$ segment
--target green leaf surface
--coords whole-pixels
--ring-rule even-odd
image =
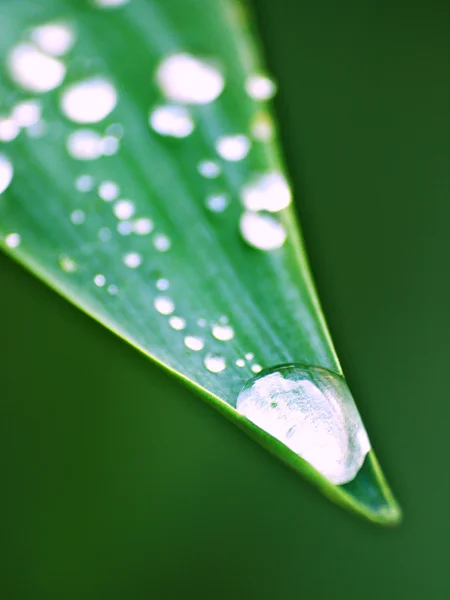
[[[265,74],[251,22],[242,5],[234,1],[132,0],[105,7],[87,0],[43,0],[33,3],[5,0],[0,7],[1,96],[0,115],[0,243],[3,249],[63,296],[184,381],[241,428],[295,470],[306,476],[332,499],[379,523],[395,523],[401,515],[371,450],[356,478],[345,485],[333,485],[291,450],[235,411],[237,397],[244,383],[261,369],[292,362],[318,366],[343,374],[317,299],[292,206],[287,206],[290,195],[270,106],[271,80],[250,78]],[[176,75],[175,90],[169,91],[162,66],[171,57],[192,56],[202,70],[194,90],[198,97],[175,99],[183,70]],[[248,205],[262,198],[247,195],[266,174],[276,174],[274,190],[263,213]],[[86,103],[69,93],[81,81],[92,83],[95,90]],[[48,23],[64,24],[66,37],[38,28]],[[183,69],[192,83],[191,57]],[[249,80],[261,85],[249,93]],[[117,94],[114,103],[105,81]],[[277,246],[266,251],[255,245]]]

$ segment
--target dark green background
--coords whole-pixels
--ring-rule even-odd
[[[448,390],[449,313],[450,85],[449,3],[443,0],[424,3],[296,0],[260,0],[256,3],[269,63],[282,85],[276,104],[311,261],[328,321],[345,371],[385,471],[406,513],[403,525],[394,531],[377,528],[336,508],[175,381],[1,255],[0,259],[1,395],[0,468],[2,483],[0,497],[1,562],[0,596],[9,599],[231,599],[445,599],[450,593],[448,550],[450,536],[449,433],[450,401]]]

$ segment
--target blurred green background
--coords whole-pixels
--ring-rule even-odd
[[[374,3],[283,0],[255,1],[269,64],[282,86],[276,104],[310,258],[327,318],[347,376],[384,469],[406,513],[402,527],[384,531],[338,509],[166,374],[4,257],[0,255],[1,394],[0,451],[2,486],[0,497],[1,560],[0,597],[6,599],[231,599],[442,599],[450,596],[448,557],[450,533],[449,429],[450,403],[448,392],[449,320],[450,79],[449,4],[444,0],[417,3],[383,0]]]

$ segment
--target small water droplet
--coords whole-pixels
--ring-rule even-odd
[[[221,168],[218,164],[213,161],[206,160],[200,162],[197,166],[197,170],[202,176],[208,179],[214,179],[219,176],[221,172]]]
[[[62,56],[68,52],[72,48],[75,41],[75,36],[74,32],[67,24],[61,23],[48,23],[34,29],[31,33],[31,39],[41,50],[48,54],[58,57]]]
[[[256,374],[256,373],[260,373],[262,370],[262,366],[258,364],[255,364],[251,366],[251,371]]]
[[[161,296],[156,296],[153,303],[156,310],[161,314],[165,315],[169,315],[173,313],[175,309],[175,305],[173,301],[170,297],[159,295]]]
[[[107,290],[109,294],[113,296],[118,294],[119,290],[118,286],[114,284],[112,284],[108,286]]]
[[[186,346],[186,347],[194,351],[199,351],[203,349],[205,344],[203,339],[199,337],[195,336],[187,336],[184,338],[184,342]]]
[[[102,154],[105,156],[113,156],[118,152],[120,148],[120,144],[119,139],[114,136],[105,136],[102,140]]]
[[[239,134],[237,135],[233,135],[220,137],[216,142],[216,149],[219,155],[225,160],[234,162],[239,161],[246,157],[251,147],[251,143],[248,137],[244,135]]]
[[[212,334],[217,340],[226,341],[231,340],[234,336],[234,328],[229,325],[222,325],[216,324],[212,326]]]
[[[34,126],[38,124],[41,118],[42,111],[41,104],[37,101],[31,100],[17,103],[12,111],[12,118],[20,128],[26,128]]]
[[[153,238],[153,243],[155,248],[160,252],[165,252],[169,250],[171,246],[171,242],[169,238],[164,234],[156,234]]]
[[[370,443],[353,399],[344,378],[323,368],[290,364],[265,370],[245,384],[237,399],[237,410],[259,427],[280,441],[310,464],[333,484],[341,485],[353,480],[361,467],[370,448]]]
[[[248,95],[252,98],[259,101],[269,100],[275,95],[276,91],[276,86],[273,80],[272,80],[266,76],[259,74],[253,74],[247,79],[245,87]]]
[[[94,4],[100,8],[115,8],[123,6],[129,3],[131,1],[129,0],[93,0]]]
[[[97,159],[103,155],[103,140],[100,134],[95,131],[87,129],[80,129],[70,134],[67,140],[66,146],[69,153],[74,159],[81,160],[93,160]]]
[[[76,179],[75,184],[76,189],[81,192],[86,193],[93,190],[94,184],[94,179],[92,176],[88,175],[81,175]]]
[[[203,318],[199,318],[198,320],[197,318],[197,325],[200,327],[206,327],[207,323],[207,320]]]
[[[153,130],[162,135],[166,136],[170,136],[178,138],[184,138],[190,135],[194,129],[194,123],[189,112],[185,107],[172,105],[158,106],[150,112],[149,119],[149,123]]]
[[[251,126],[251,133],[254,139],[261,142],[265,142],[270,140],[274,134],[274,125],[272,120],[269,114],[265,112],[258,112],[252,121]]]
[[[212,65],[186,53],[172,55],[164,59],[157,70],[156,79],[164,95],[170,100],[181,103],[204,104],[214,101],[221,93],[224,87],[224,80],[220,71]]]
[[[104,287],[106,283],[106,279],[104,275],[100,274],[96,274],[94,278],[94,282],[97,287]]]
[[[20,132],[20,128],[14,119],[8,117],[6,118],[0,118],[0,141],[5,142],[10,142],[14,140],[18,136]]]
[[[124,264],[128,267],[134,269],[138,268],[142,263],[142,257],[139,253],[135,252],[131,252],[124,255],[123,260]]]
[[[72,273],[77,271],[77,265],[75,261],[66,255],[61,255],[59,258],[59,265],[64,272],[68,273]]]
[[[250,352],[245,354],[245,359],[247,359],[249,361],[253,360],[255,356],[254,353]]]
[[[11,182],[13,178],[14,171],[13,166],[10,160],[4,155],[0,153],[0,195],[7,189]]]
[[[219,373],[223,371],[226,367],[226,361],[224,357],[220,355],[212,353],[208,353],[204,359],[204,364],[207,369],[211,372],[215,373]]]
[[[54,89],[61,85],[64,79],[66,72],[66,67],[61,61],[45,54],[39,50],[34,45],[27,43],[23,43],[14,47],[9,54],[7,60],[7,64],[10,75],[16,84],[27,90],[38,93],[44,93]]]
[[[148,218],[140,218],[135,220],[133,224],[133,228],[134,232],[138,235],[148,235],[153,230],[154,226],[152,220]]]
[[[245,360],[243,359],[237,359],[235,362],[236,366],[240,367],[244,367],[245,365]]]
[[[214,212],[219,213],[224,211],[227,207],[229,202],[227,196],[224,194],[212,194],[214,195],[209,195],[206,199],[205,203],[208,209]]]
[[[271,212],[277,212],[289,206],[292,200],[292,196],[290,188],[284,176],[278,172],[271,172],[259,176],[253,181],[242,189],[241,194],[242,201],[246,209],[252,211],[256,211],[265,210]]]
[[[120,221],[117,225],[117,230],[120,235],[124,236],[128,236],[132,234],[134,229],[133,227],[133,223],[128,220],[124,220],[126,221]]]
[[[73,84],[64,90],[61,99],[61,107],[62,111],[67,118],[77,123],[83,124],[99,122],[106,118],[112,111],[115,107],[117,102],[117,92],[115,86],[108,80],[100,77],[96,77]]]
[[[186,325],[186,320],[180,317],[176,316],[171,316],[169,319],[169,324],[173,329],[177,330],[181,330],[185,329]]]
[[[132,217],[135,213],[136,208],[134,204],[131,200],[123,199],[114,204],[113,211],[116,217],[121,220],[126,220]]]
[[[105,181],[100,184],[98,190],[98,194],[101,199],[107,202],[115,201],[118,197],[120,192],[119,186],[115,182],[111,181]]]
[[[287,234],[283,225],[269,214],[260,214],[247,211],[242,214],[240,220],[240,230],[243,238],[249,245],[261,250],[268,251],[282,247],[287,238]]]
[[[85,215],[84,211],[80,210],[76,210],[71,213],[70,218],[72,223],[76,225],[79,225],[85,222]]]
[[[160,291],[166,291],[169,287],[169,281],[166,279],[161,278],[156,281],[156,288]]]
[[[17,233],[9,233],[5,238],[5,243],[9,248],[14,249],[18,247],[20,245],[21,241],[21,236]]]

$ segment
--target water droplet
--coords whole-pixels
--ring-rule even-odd
[[[30,100],[18,103],[12,110],[12,118],[16,123],[20,127],[26,128],[34,126],[38,124],[41,118],[42,110],[41,106],[39,102]]]
[[[198,59],[186,53],[172,55],[163,60],[157,71],[156,76],[159,85],[162,91],[167,98],[175,102],[197,104],[205,104],[214,101],[221,93],[224,87],[224,80],[220,71],[212,65],[204,61]]]
[[[205,356],[204,360],[204,364],[207,369],[211,372],[215,373],[219,373],[223,371],[226,367],[226,361],[224,357],[213,353],[210,353]]]
[[[0,153],[0,195],[7,189],[11,182],[13,178],[14,170],[12,164],[8,158],[4,155]]]
[[[247,382],[237,398],[237,410],[259,427],[280,441],[310,464],[333,484],[342,485],[352,480],[359,471],[370,448],[370,444],[361,419],[347,385],[343,378],[323,368],[293,364],[262,371],[259,375]]]
[[[156,310],[161,314],[165,315],[169,315],[173,313],[175,309],[175,305],[173,301],[169,296],[156,296],[153,303]]]
[[[62,111],[67,118],[77,123],[83,124],[99,122],[106,118],[112,111],[115,107],[117,102],[117,93],[116,89],[112,83],[106,79],[100,77],[96,77],[76,83],[68,87],[63,93],[61,100],[61,107]]]
[[[262,366],[258,364],[255,364],[251,366],[251,371],[256,374],[256,373],[260,373],[262,370]]]
[[[21,241],[21,236],[17,233],[9,233],[5,238],[5,243],[9,248],[14,249],[18,247],[20,245]]]
[[[229,325],[220,325],[216,324],[212,326],[212,334],[217,340],[226,341],[231,340],[234,336],[234,328]]]
[[[72,48],[75,41],[75,35],[72,29],[67,24],[61,23],[48,23],[34,29],[31,34],[32,41],[43,51],[48,54],[59,57],[64,55]]]
[[[9,54],[7,60],[8,69],[11,77],[18,85],[27,90],[38,93],[44,93],[54,89],[61,85],[64,79],[66,72],[66,66],[59,60],[43,53],[30,43],[23,43],[14,47]]]
[[[149,116],[149,125],[158,133],[165,136],[170,136],[178,138],[184,138],[190,135],[194,129],[194,123],[189,112],[185,107],[170,105],[155,107]]]
[[[13,118],[0,118],[0,141],[5,142],[9,142],[14,140],[18,136],[20,132],[20,128]]]
[[[241,215],[240,224],[240,231],[245,241],[250,245],[257,249],[268,251],[280,248],[285,242],[287,238],[287,234],[285,229],[281,223],[274,219],[271,215],[265,214],[260,214],[249,212],[245,212]]]
[[[140,218],[135,220],[133,224],[133,228],[134,232],[138,235],[148,235],[152,231],[154,226],[152,220],[148,218]]]
[[[132,217],[135,213],[136,208],[132,201],[126,199],[122,199],[114,204],[113,211],[116,217],[121,220],[126,220]]]
[[[265,112],[258,112],[255,116],[251,124],[251,133],[254,139],[258,141],[264,142],[269,141],[273,137],[274,133],[274,125],[272,120],[269,114]]]
[[[110,156],[114,155],[118,152],[120,148],[120,144],[119,140],[114,136],[105,136],[102,141],[102,154],[106,156]]]
[[[214,194],[207,197],[205,203],[208,209],[214,212],[219,213],[224,211],[227,207],[229,202],[227,196],[224,194]]]
[[[131,1],[129,0],[93,0],[95,5],[96,5],[101,8],[114,8],[123,6],[129,3]]]
[[[170,249],[171,245],[171,242],[169,238],[164,234],[156,234],[153,239],[153,243],[156,249],[161,252],[165,252]]]
[[[98,194],[101,199],[107,202],[115,201],[118,197],[120,192],[119,186],[115,182],[111,181],[105,181],[100,184],[98,190]]]
[[[97,274],[94,278],[94,282],[97,287],[104,287],[105,283],[106,285],[106,280],[105,276],[101,274]]]
[[[109,294],[113,296],[118,294],[119,290],[119,288],[114,284],[112,284],[108,286],[107,290]]]
[[[197,321],[197,325],[200,327],[206,327],[207,323],[207,320],[203,318],[199,318]]]
[[[289,206],[292,200],[292,196],[290,188],[286,180],[282,174],[277,172],[273,172],[261,175],[252,182],[244,187],[241,192],[241,197],[244,205],[247,210],[254,211],[265,210],[271,212],[277,212]]]
[[[166,279],[160,278],[162,279],[158,279],[156,283],[156,288],[160,291],[166,291],[169,287],[169,281]]]
[[[59,258],[59,265],[64,272],[68,273],[72,273],[77,271],[77,265],[75,261],[66,255],[61,255]]]
[[[245,87],[248,95],[255,100],[262,101],[270,99],[275,95],[276,91],[276,86],[273,80],[272,80],[266,76],[259,74],[253,74],[247,79]]]
[[[109,241],[111,239],[112,235],[110,228],[104,227],[98,231],[98,236],[100,240],[100,241],[105,242]]]
[[[141,265],[142,261],[142,257],[139,253],[135,252],[131,252],[126,254],[123,258],[123,261],[126,266],[130,268],[135,269],[139,267]]]
[[[245,365],[245,360],[243,359],[237,359],[235,362],[236,366],[240,367],[244,367]]]
[[[171,316],[169,319],[169,323],[172,328],[176,330],[181,330],[185,329],[186,325],[186,320],[180,317],[176,316]]]
[[[73,224],[78,225],[84,223],[85,219],[85,215],[84,211],[78,209],[78,210],[73,211],[70,216],[70,218]]]
[[[249,361],[253,360],[255,356],[254,353],[250,352],[245,354],[245,359]]]
[[[205,344],[203,339],[199,337],[193,336],[187,336],[184,338],[184,342],[186,346],[186,347],[194,351],[199,351],[203,349]]]
[[[95,131],[87,129],[80,129],[69,135],[66,146],[69,153],[74,159],[81,160],[95,160],[102,156],[103,152],[103,141],[101,135]]]
[[[212,179],[216,178],[220,175],[221,171],[221,167],[216,163],[212,161],[205,160],[200,162],[197,166],[198,172],[203,176],[208,179]]]
[[[118,231],[120,235],[125,236],[131,235],[133,232],[134,227],[133,226],[133,222],[125,220],[127,221],[120,221],[117,226],[117,231]]]
[[[246,157],[251,147],[251,142],[247,136],[239,134],[240,135],[224,136],[219,138],[216,142],[216,149],[219,155],[225,160],[234,162],[239,161]]]

